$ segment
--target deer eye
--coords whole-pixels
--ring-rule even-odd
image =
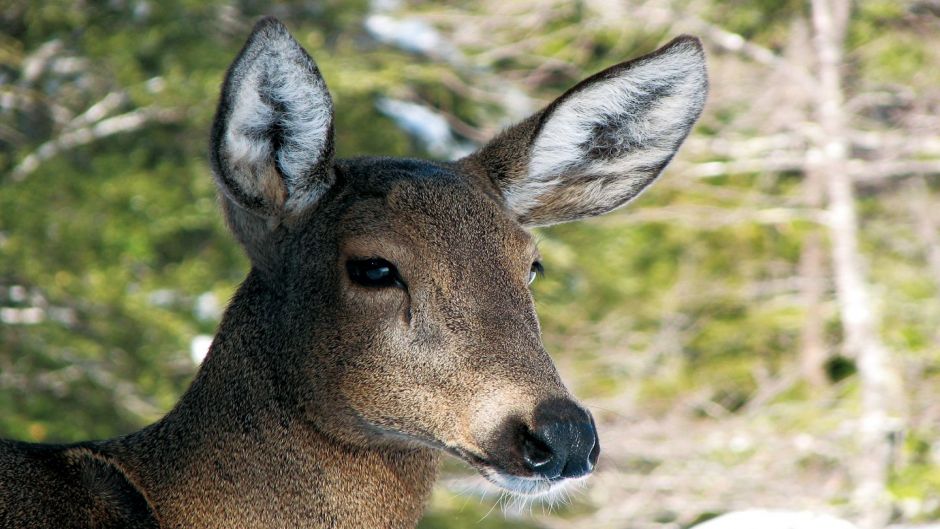
[[[394,287],[404,288],[405,284],[401,279],[397,270],[393,264],[381,258],[369,258],[371,259],[353,260],[347,261],[346,266],[350,279],[355,283],[367,287],[377,288]]]
[[[544,276],[544,267],[539,261],[535,261],[531,266],[528,283],[530,285],[533,283],[537,276]]]

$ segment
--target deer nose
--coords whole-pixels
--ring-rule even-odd
[[[534,427],[524,432],[520,440],[520,449],[525,465],[534,475],[547,479],[573,478],[583,476],[591,472],[596,464],[600,449],[594,422],[590,414],[572,401],[565,399],[554,399],[540,405],[536,410]]]

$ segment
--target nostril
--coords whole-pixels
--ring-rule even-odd
[[[522,437],[521,444],[523,458],[527,466],[532,470],[538,472],[548,466],[552,461],[554,455],[550,447],[529,432],[525,432]]]

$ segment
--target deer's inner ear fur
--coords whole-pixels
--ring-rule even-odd
[[[314,61],[275,18],[267,18],[260,21],[227,73],[212,134],[211,157],[216,178],[224,195],[242,208],[262,217],[283,218],[299,213],[316,202],[333,182],[332,164],[333,144],[332,131],[333,105],[324,81]]]
[[[707,93],[707,78],[703,51],[698,40],[691,37],[680,37],[650,55],[612,67],[578,84],[538,114],[503,133],[470,158],[478,166],[482,166],[500,190],[507,206],[525,226],[547,225],[605,213],[624,204],[637,195],[656,178],[671,159],[701,113]]]

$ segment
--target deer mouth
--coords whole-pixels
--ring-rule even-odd
[[[564,490],[571,484],[582,483],[590,473],[590,471],[581,475],[573,477],[564,476],[548,477],[536,475],[523,475],[507,470],[489,459],[459,448],[449,447],[446,451],[468,463],[475,469],[489,482],[515,495],[529,497],[545,497]]]

